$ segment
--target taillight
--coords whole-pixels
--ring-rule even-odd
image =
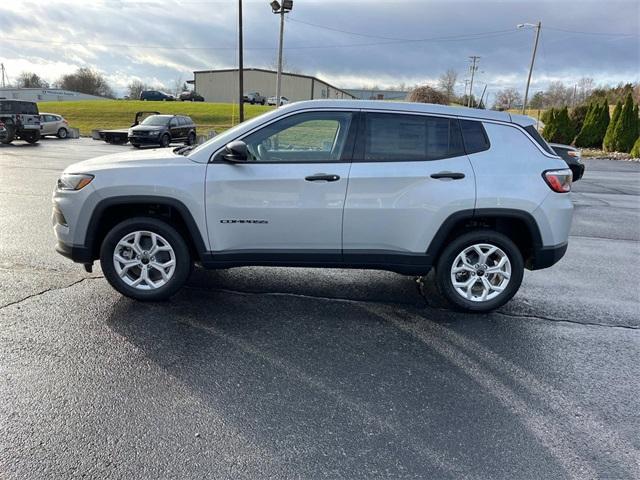
[[[550,170],[543,172],[543,177],[546,182],[552,190],[558,193],[565,193],[570,192],[571,188],[572,178],[572,171],[569,169],[563,169],[561,170]]]

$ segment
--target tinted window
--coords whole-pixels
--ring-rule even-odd
[[[169,119],[167,116],[153,115],[144,119],[141,123],[141,125],[158,126],[164,126],[168,125]]]
[[[184,126],[188,124],[187,120],[183,117],[177,117],[179,125],[182,126]]]
[[[490,145],[488,137],[481,122],[477,121],[464,120],[460,120],[460,124],[464,141],[465,153],[470,154],[484,151],[489,149]]]
[[[533,138],[546,152],[551,154],[556,156],[556,154],[547,143],[544,139],[539,133],[533,125],[528,125],[525,129]]]
[[[178,125],[178,119],[176,118],[172,118],[170,122],[170,127],[177,127]]]
[[[346,141],[351,122],[352,114],[347,112],[311,112],[290,116],[267,126],[243,138],[248,147],[251,156],[250,161],[279,162],[304,162],[335,161],[340,160]]]
[[[417,115],[377,114],[367,114],[366,123],[364,161],[413,161],[441,159],[458,155],[463,153],[461,138],[457,120],[453,119]]]

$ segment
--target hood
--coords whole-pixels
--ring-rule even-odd
[[[138,125],[130,128],[135,131],[157,131],[162,130],[166,128],[166,126],[162,126],[142,125]]]
[[[172,149],[163,149],[160,148],[142,151],[130,151],[121,153],[102,156],[76,163],[69,166],[63,171],[66,173],[90,173],[100,170],[125,168],[155,166],[161,165],[193,163],[185,156],[173,153]]]

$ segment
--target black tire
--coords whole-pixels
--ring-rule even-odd
[[[60,128],[57,133],[57,137],[61,139],[66,139],[68,136],[68,130],[65,128]]]
[[[138,149],[141,148],[141,145],[136,143],[131,143],[131,144],[133,147]]]
[[[477,230],[462,235],[446,246],[437,261],[435,279],[439,291],[449,304],[454,308],[461,311],[479,313],[487,312],[499,308],[510,300],[517,292],[521,284],[524,273],[524,262],[520,251],[513,241],[503,234],[488,230]],[[502,250],[510,262],[511,270],[509,281],[503,291],[493,298],[485,301],[473,301],[465,298],[455,290],[451,277],[451,270],[456,257],[467,248],[473,245],[482,243],[495,246]],[[481,269],[477,274],[479,279],[484,273]]]
[[[251,105],[254,105],[255,104],[255,100],[252,99],[250,102]]]
[[[125,296],[142,301],[157,301],[167,299],[176,293],[186,282],[191,271],[191,260],[189,250],[185,241],[178,231],[166,222],[152,217],[136,217],[119,223],[108,232],[101,246],[100,253],[100,259],[101,267],[105,277],[112,287]],[[165,239],[174,251],[176,264],[173,274],[166,284],[151,290],[140,290],[125,283],[116,271],[113,259],[114,252],[119,241],[128,234],[137,231],[146,231],[156,233]]]
[[[261,103],[261,105],[265,105],[265,100],[262,100]]]
[[[5,126],[6,130],[6,134],[5,138],[0,141],[0,143],[5,144],[10,144],[15,138],[15,129],[14,129],[12,124],[11,124],[6,123]]]
[[[40,140],[41,136],[39,131],[34,131],[36,132],[29,132],[22,135],[21,136],[22,139],[31,144],[35,144],[36,143]]]
[[[163,148],[168,148],[171,142],[171,139],[169,134],[166,133],[162,135],[160,141],[160,146]]]
[[[188,136],[186,142],[185,140],[185,145],[191,146],[195,144],[196,140],[196,135],[194,132],[190,132]]]

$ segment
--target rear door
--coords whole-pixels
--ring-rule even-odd
[[[378,255],[424,255],[434,235],[445,219],[455,212],[475,208],[475,182],[473,169],[464,151],[459,123],[456,118],[400,113],[369,112],[364,114],[364,122],[359,132],[350,175],[344,214],[343,245],[345,260],[357,261],[359,256],[374,258]],[[410,261],[428,261],[425,259],[411,259]]]
[[[179,123],[179,117],[174,117],[170,119],[169,125],[170,133],[173,140],[181,139],[182,137],[182,127]]]
[[[342,216],[347,185],[353,141],[353,113],[349,111],[315,111],[291,114],[256,130],[241,138],[248,146],[250,157],[248,162],[232,163],[222,160],[219,153],[207,168],[206,187],[206,212],[211,248],[217,253],[239,253],[252,260],[292,258],[291,255],[310,261],[320,258],[340,260],[342,240]]]

